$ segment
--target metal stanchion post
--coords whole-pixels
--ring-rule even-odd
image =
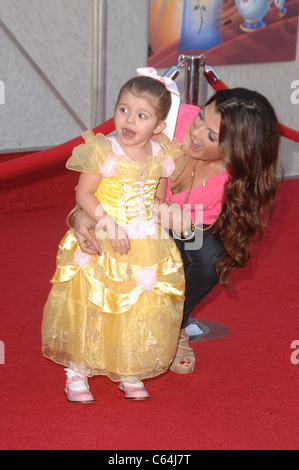
[[[204,105],[207,99],[207,83],[204,76],[205,66],[206,57],[204,55],[194,56],[187,56],[181,55],[179,59],[184,60],[185,64],[185,103],[190,104],[200,106],[200,107]]]
[[[184,93],[185,93],[184,100],[185,103],[195,105],[202,107],[205,103],[207,99],[207,82],[205,74],[206,74],[206,63],[205,65],[206,58],[204,55],[194,56],[190,56],[180,55],[176,66],[171,67],[164,75],[174,80],[179,74],[182,69],[185,68]]]

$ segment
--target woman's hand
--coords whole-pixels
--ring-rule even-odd
[[[165,228],[172,230],[179,233],[190,230],[191,226],[191,220],[190,218],[179,205],[168,202],[160,203],[156,199],[152,210],[152,214],[154,219]]]
[[[96,222],[83,211],[80,211],[74,218],[74,233],[78,241],[80,248],[84,253],[93,254],[97,254],[101,255],[102,251],[100,246],[98,242],[94,236],[90,233],[89,229],[95,229]]]

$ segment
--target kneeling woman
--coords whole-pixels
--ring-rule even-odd
[[[171,367],[173,371],[182,374],[192,372],[194,368],[195,358],[185,331],[192,311],[219,281],[225,286],[229,285],[229,275],[234,269],[244,267],[249,259],[251,243],[256,235],[262,236],[273,213],[275,206],[275,198],[279,184],[276,176],[280,135],[278,121],[273,107],[265,97],[257,92],[241,88],[217,91],[202,109],[191,105],[181,105],[179,112],[175,133],[177,140],[182,143],[185,165],[178,165],[184,169],[174,181],[168,181],[166,202],[158,206],[156,213],[157,220],[163,225],[173,229],[175,242],[180,250],[184,265],[186,285],[184,312],[177,352]],[[99,246],[88,230],[95,227],[95,222],[81,211],[75,218],[75,233],[84,251],[88,253],[95,253]],[[195,249],[191,245],[194,230],[202,231],[203,237],[202,247]],[[199,204],[203,204],[203,224],[198,223],[199,217],[195,207]]]

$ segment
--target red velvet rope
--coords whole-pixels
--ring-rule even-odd
[[[281,124],[280,125],[280,135],[296,142],[299,142],[299,131],[297,131]],[[228,89],[228,87],[223,83],[221,79],[219,79],[214,83],[210,85],[217,91],[223,89]]]
[[[71,155],[73,148],[83,142],[82,136],[76,138],[57,146],[8,161],[4,162],[0,164],[0,180],[11,178],[19,174],[27,171],[41,169],[66,160],[66,157]],[[299,131],[290,128],[280,124],[280,132],[282,136],[299,143]],[[112,132],[115,128],[113,118],[112,118],[93,129],[94,133],[101,133],[106,135]],[[217,91],[228,88],[219,78],[216,82],[210,85]]]
[[[7,179],[30,170],[35,170],[47,167],[60,162],[65,161],[67,156],[70,156],[74,147],[84,142],[83,138],[80,136],[57,146],[14,159],[13,160],[4,162],[0,164],[0,180]],[[112,118],[93,129],[94,133],[101,133],[105,135],[109,134],[115,129],[114,122],[114,118]]]
[[[292,140],[296,142],[299,142],[299,131],[294,130],[281,124],[280,125],[280,135],[290,140]]]
[[[216,83],[211,84],[212,87],[217,91],[223,89],[228,89],[228,87],[223,83],[221,79],[220,79],[215,82]]]

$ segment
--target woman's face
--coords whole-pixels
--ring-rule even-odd
[[[215,109],[215,104],[214,102],[203,108],[201,112],[196,116],[185,135],[183,142],[183,149],[185,153],[193,158],[208,161],[213,161],[218,160],[221,158],[219,154],[219,134],[221,115]]]

